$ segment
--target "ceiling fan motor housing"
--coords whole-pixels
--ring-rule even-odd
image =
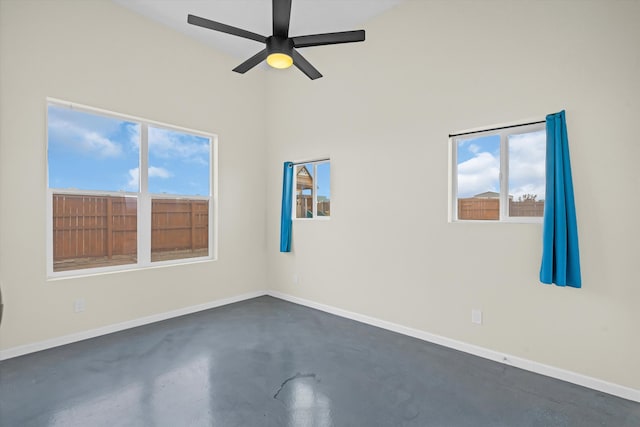
[[[294,44],[292,38],[283,38],[275,36],[269,36],[266,41],[266,47],[268,54],[277,53],[282,53],[287,55],[291,57],[293,52]]]

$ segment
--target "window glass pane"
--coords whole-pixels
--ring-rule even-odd
[[[133,122],[75,110],[51,104],[48,107],[48,168],[49,188],[112,191],[138,191],[138,169],[140,145],[140,125]]]
[[[542,217],[544,209],[545,185],[546,130],[541,130],[534,132],[508,136],[509,164],[509,178],[508,182],[509,192],[509,217]]]
[[[172,130],[170,125],[153,125],[137,118],[123,118],[118,115],[51,102],[48,106],[47,123],[47,166],[50,203],[47,212],[52,224],[49,234],[47,272],[69,275],[75,270],[102,268],[122,265],[146,267],[149,261],[176,260],[211,256],[210,244],[209,207],[212,188],[212,159],[214,136],[199,136],[198,132]],[[138,247],[138,223],[152,235]],[[151,201],[138,204],[138,199]],[[146,169],[141,169],[141,161]]]
[[[151,261],[159,261],[208,256],[208,244],[209,230],[208,226],[209,204],[208,200],[170,199],[152,199],[151,250]]]
[[[114,197],[110,196],[53,194],[53,271],[61,271],[129,264],[137,263],[137,197]]]
[[[313,200],[314,178],[313,174],[314,170],[312,163],[296,165],[295,175],[296,189],[296,218],[313,218]]]
[[[316,186],[317,196],[317,217],[323,216],[326,217],[330,216],[330,163],[326,162],[316,164],[317,178]]]
[[[210,150],[211,142],[209,138],[167,129],[149,126],[149,154],[148,185],[149,193],[162,194],[210,196]]]
[[[499,181],[500,165],[500,138],[497,134],[456,140],[457,168],[457,200],[458,220],[499,220],[499,201],[500,185]]]

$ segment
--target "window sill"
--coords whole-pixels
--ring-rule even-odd
[[[83,278],[128,272],[150,270],[178,266],[207,263],[216,261],[216,258],[210,257],[200,257],[198,258],[192,258],[181,260],[160,261],[147,265],[142,265],[132,264],[121,266],[98,268],[89,268],[81,270],[76,270],[48,273],[46,282],[53,282],[71,279]]]

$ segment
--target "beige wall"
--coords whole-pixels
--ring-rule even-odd
[[[326,77],[312,82],[295,69],[277,73],[258,70],[242,76],[229,72],[238,62],[106,1],[0,1],[0,275],[6,308],[0,336],[0,350],[267,288],[631,387],[640,388],[638,328],[640,324],[640,287],[635,273],[640,239],[636,190],[640,185],[635,162],[640,156],[634,125],[640,115],[640,55],[638,51],[640,8],[639,2],[408,1],[367,25],[367,42],[303,50]],[[219,134],[220,206],[219,260],[215,262],[47,282],[45,271],[45,100],[48,96]],[[447,224],[447,133],[461,129],[539,117],[564,108],[567,112],[580,232],[584,286],[581,290],[539,285],[540,224]],[[329,156],[332,160],[332,220],[294,223],[294,253],[278,253],[281,162]],[[476,326],[469,321],[472,307],[484,310],[484,325]],[[88,310],[74,315],[73,300],[84,296]],[[374,200],[375,210],[361,211],[362,200]]]
[[[637,125],[640,114],[640,1],[414,1],[410,0],[366,25],[366,43],[304,50],[304,54],[326,77],[312,83],[295,70],[269,76],[269,97],[278,100],[278,109],[269,109],[268,274],[270,287],[291,295],[367,315],[640,390],[640,282],[638,278],[640,187],[637,164],[640,154]],[[584,288],[580,290],[541,285],[538,280],[541,246],[541,224],[447,223],[447,134],[457,130],[534,118],[566,108],[577,204]],[[332,219],[327,222],[294,222],[292,254],[278,253],[279,211],[282,161],[331,156],[332,168]],[[470,322],[471,308],[483,309],[485,323],[480,327]]]
[[[256,72],[241,76],[230,71],[238,62],[108,1],[51,1],[1,0],[0,13],[0,270],[5,309],[0,336],[0,349],[5,349],[264,289],[265,251],[264,189],[255,184],[264,182],[265,168],[264,111],[265,73]],[[53,97],[108,110],[217,134],[219,138],[219,261],[56,281],[46,281],[45,199],[46,193],[45,165],[46,97]],[[86,312],[79,314],[72,312],[75,298],[86,298]]]

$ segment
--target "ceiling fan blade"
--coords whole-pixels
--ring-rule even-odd
[[[243,74],[263,61],[267,58],[268,54],[267,49],[263,49],[263,50],[259,52],[232,70],[234,71]]]
[[[291,38],[296,48],[325,45],[365,41],[365,30],[356,30],[352,31],[319,34],[293,37]]]
[[[292,0],[272,0],[273,26],[273,34],[275,37],[288,38],[288,35],[290,23],[290,17]]]
[[[318,78],[322,77],[322,74],[314,67],[300,54],[296,50],[292,50],[292,55],[293,61],[295,66],[299,69],[311,79],[314,80]]]
[[[266,43],[267,37],[235,27],[224,24],[189,14],[188,17],[188,23],[194,25],[213,30],[249,39],[264,43]]]

